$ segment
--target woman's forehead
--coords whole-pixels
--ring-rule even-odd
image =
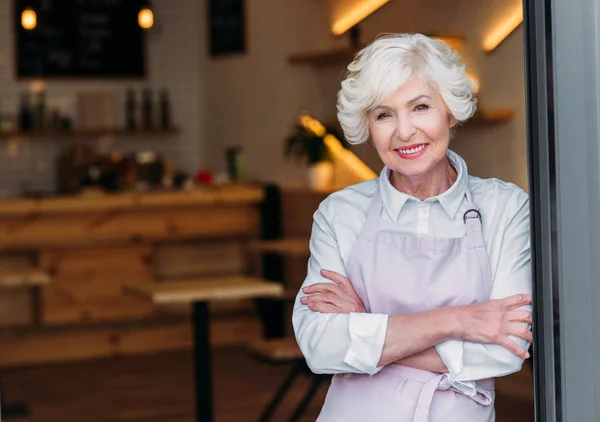
[[[390,101],[402,101],[409,100],[418,96],[424,95],[430,97],[431,99],[438,98],[439,94],[433,86],[423,78],[413,75],[403,84],[395,90],[391,92],[388,96],[382,99],[381,104]]]

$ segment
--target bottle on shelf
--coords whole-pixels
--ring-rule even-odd
[[[38,131],[44,131],[46,127],[46,94],[44,90],[41,90],[36,93],[35,112],[35,129]]]
[[[33,114],[31,109],[30,100],[30,96],[29,92],[22,92],[20,100],[20,104],[18,114],[18,130],[22,132],[30,132],[33,128]]]
[[[241,146],[233,146],[226,149],[226,156],[227,170],[230,181],[238,181],[242,180],[243,176],[243,150]]]
[[[128,89],[126,93],[125,110],[125,121],[127,130],[136,130],[136,102],[135,91],[132,89]]]
[[[172,127],[171,114],[171,109],[170,105],[169,94],[166,88],[163,88],[160,92],[160,117],[161,129],[166,130],[170,129]]]
[[[151,89],[147,88],[143,90],[142,109],[142,125],[145,130],[152,130],[153,126],[153,112],[152,93]]]

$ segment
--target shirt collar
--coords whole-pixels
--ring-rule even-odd
[[[407,200],[426,203],[439,202],[442,206],[450,218],[454,219],[465,196],[468,183],[468,170],[465,161],[457,154],[448,149],[447,155],[458,174],[457,180],[448,190],[437,196],[421,201],[414,197],[399,191],[393,187],[389,179],[390,169],[385,165],[380,174],[380,191],[384,207],[394,222],[397,222],[400,213]]]

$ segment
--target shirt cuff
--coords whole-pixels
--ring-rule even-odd
[[[349,327],[350,344],[344,359],[344,362],[362,372],[372,375],[380,371],[383,367],[376,366],[381,358],[387,330],[388,320],[388,316],[383,314],[357,313],[349,313]]]
[[[475,381],[459,381],[456,379],[458,375],[463,369],[464,365],[463,361],[464,349],[464,342],[459,340],[450,340],[434,346],[448,370],[448,381],[450,385],[469,397],[474,398],[477,394],[477,386]]]

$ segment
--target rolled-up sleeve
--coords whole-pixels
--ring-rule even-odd
[[[295,301],[292,320],[296,339],[310,369],[315,373],[359,373],[374,374],[381,369],[377,365],[381,357],[387,329],[388,316],[381,314],[358,313],[344,314],[331,314],[315,312],[299,301],[303,294],[301,289]],[[326,199],[315,212],[310,243],[310,256],[308,264],[307,275],[302,287],[316,283],[331,282],[321,276],[320,272],[323,268],[346,276],[346,270],[338,245],[333,224],[336,214],[334,205],[330,199]]]
[[[523,360],[502,346],[487,344],[478,344],[456,340],[450,340],[436,346],[436,350],[448,368],[448,378],[452,386],[472,397],[476,394],[476,380],[503,376],[520,371],[522,367]],[[532,290],[529,208],[528,196],[521,191],[517,196],[515,203],[516,211],[513,218],[509,221],[503,237],[500,257],[494,280],[490,299],[500,299],[517,294],[529,294]],[[524,340],[512,337],[510,338],[520,346],[528,351],[530,344]],[[531,310],[531,305],[519,309]]]

